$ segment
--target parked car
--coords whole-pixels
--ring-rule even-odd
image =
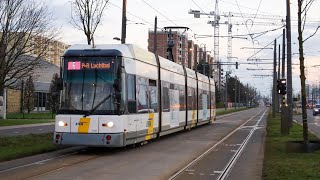
[[[317,116],[315,115],[320,114],[320,104],[316,104],[313,109],[313,116]]]

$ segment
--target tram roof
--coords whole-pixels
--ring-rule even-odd
[[[93,49],[91,45],[78,44],[77,44],[70,46],[64,55],[65,56],[72,56],[76,55],[85,56],[101,56],[106,55],[121,56],[129,58],[137,59],[144,62],[157,66],[156,58],[154,54],[139,47],[131,44],[99,44],[94,47]]]

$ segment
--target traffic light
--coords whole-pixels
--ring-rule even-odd
[[[280,94],[282,93],[280,93],[281,91],[281,86],[280,79],[278,79],[277,82],[277,93]]]
[[[280,94],[285,95],[286,93],[286,79],[278,79],[277,82],[277,93]]]

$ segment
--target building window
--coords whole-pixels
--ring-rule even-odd
[[[36,92],[35,95],[35,111],[45,111],[50,110],[49,106],[48,105],[47,99],[48,95],[48,93],[38,92]]]

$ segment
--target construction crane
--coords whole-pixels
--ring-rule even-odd
[[[282,22],[284,25],[284,17],[273,15],[252,14],[231,12],[227,13],[223,12],[219,15],[218,0],[216,0],[215,5],[215,11],[211,11],[210,13],[200,12],[200,10],[189,10],[189,14],[193,14],[195,18],[200,18],[201,15],[205,15],[209,17],[213,16],[215,20],[211,21],[208,21],[208,24],[211,24],[214,28],[214,59],[217,63],[217,67],[218,83],[219,89],[220,91],[221,82],[221,78],[220,73],[221,75],[219,64],[219,25],[221,24],[228,25],[228,46],[227,51],[228,49],[227,59],[230,64],[232,57],[232,26],[231,18],[235,17],[250,18],[258,19],[273,20],[278,20]],[[229,20],[223,23],[220,23],[220,20],[221,16],[229,18],[227,19]],[[230,66],[228,66],[228,71],[230,71]],[[236,23],[239,24],[241,23]]]

